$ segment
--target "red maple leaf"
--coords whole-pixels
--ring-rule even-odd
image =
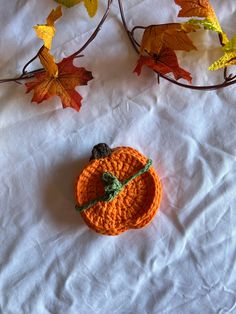
[[[60,96],[63,108],[71,107],[78,111],[80,110],[82,97],[75,89],[76,86],[81,85],[86,85],[89,80],[93,79],[92,73],[84,68],[80,68],[73,65],[74,57],[69,57],[64,59],[59,63],[55,65],[58,67],[58,71],[55,75],[48,72],[50,71],[45,71],[38,73],[33,74],[37,81],[30,82],[25,84],[27,89],[26,93],[31,92],[29,91],[34,90],[34,94],[32,100],[32,102],[40,103],[45,100],[55,95]],[[50,59],[48,53],[45,49],[44,52],[49,61]]]
[[[134,71],[138,76],[139,74],[140,76],[143,65],[147,66],[156,72],[162,75],[168,74],[169,73],[173,73],[174,76],[176,80],[181,79],[181,78],[187,80],[190,84],[192,80],[191,74],[179,66],[176,54],[172,49],[165,47],[160,51],[159,55],[153,54],[154,55],[145,56],[141,55],[134,70]]]

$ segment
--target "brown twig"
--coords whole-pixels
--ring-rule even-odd
[[[134,27],[133,28],[130,33],[131,33],[131,35],[136,45],[140,47],[140,44],[135,40],[134,35],[135,30],[140,29],[144,30],[147,28],[143,26],[136,26]]]
[[[26,63],[22,70],[22,76],[26,73],[26,69],[38,56],[39,52],[37,52],[37,54],[31,59]]]
[[[81,52],[85,50],[89,44],[93,41],[101,29],[102,25],[103,25],[110,11],[111,3],[112,5],[113,0],[108,0],[107,5],[107,6],[106,10],[103,16],[98,25],[93,33],[83,46],[78,50],[71,55],[70,56],[70,57],[74,57],[78,56]]]
[[[211,90],[216,90],[222,88],[224,88],[231,85],[236,84],[236,75],[232,77],[232,74],[228,75],[227,74],[227,68],[225,68],[224,71],[224,81],[221,83],[213,85],[190,85],[178,82],[177,80],[173,79],[166,75],[162,75],[162,74],[156,71],[155,71],[158,76],[158,82],[159,84],[159,79],[160,77],[178,86],[194,90],[202,90],[206,91]],[[139,50],[140,44],[135,40],[134,35],[134,31],[137,29],[144,29],[147,27],[141,26],[136,26],[130,31],[127,25],[124,12],[123,2],[122,0],[118,0],[122,22],[125,30],[129,38],[131,43],[135,50],[139,55]],[[223,39],[221,34],[219,34],[219,40],[222,46],[224,45],[223,43]]]
[[[124,11],[123,4],[121,0],[118,0],[119,7],[122,21],[123,25],[130,40],[136,52],[139,53],[139,49],[137,47],[131,32],[129,31],[126,21]]]
[[[39,70],[35,70],[31,72],[26,73],[14,78],[0,79],[0,83],[15,82],[19,84],[21,80],[26,80],[32,78],[34,75],[34,73],[42,71],[42,69],[37,69]]]

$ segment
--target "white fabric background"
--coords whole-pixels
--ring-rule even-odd
[[[176,87],[163,80],[157,85],[154,73],[145,68],[140,78],[132,73],[137,57],[126,36],[119,17],[118,6],[115,0],[110,14],[99,35],[85,51],[85,57],[76,61],[77,66],[83,66],[92,71],[95,79],[86,87],[77,87],[84,97],[82,110],[78,113],[70,109],[63,110],[57,97],[38,105],[31,103],[32,94],[25,94],[25,87],[14,83],[0,85],[0,242],[0,313],[69,314],[113,314],[216,313],[236,313],[236,183],[236,139],[235,132],[236,110],[236,86],[217,91],[205,92],[193,91]],[[112,147],[123,145],[132,146],[151,158],[163,184],[163,199],[159,212],[150,226],[141,230],[127,232],[117,237],[100,236],[88,228],[74,209],[74,181],[88,160],[92,146],[104,141]],[[42,43],[35,36],[32,26],[44,22],[47,15],[57,3],[47,0],[16,0],[0,1],[0,77],[11,77],[20,72],[23,66],[35,53]],[[82,5],[63,11],[63,17],[57,24],[57,34],[52,48],[58,60],[78,49],[91,34],[105,8],[106,0],[101,0],[99,14],[90,21]],[[222,72],[212,73],[207,72],[207,66],[220,55],[216,34],[201,31],[193,36],[199,50],[189,54],[179,53],[181,65],[192,72],[195,84],[216,82]],[[129,26],[176,21],[178,9],[174,1],[154,0],[128,0],[126,4],[126,13]],[[236,0],[221,1],[212,0],[222,26],[230,37],[236,32]]]

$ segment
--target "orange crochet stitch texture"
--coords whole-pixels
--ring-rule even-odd
[[[127,184],[115,199],[109,202],[105,202],[101,201],[81,213],[86,224],[95,231],[101,234],[108,235],[117,235],[127,230],[141,228],[147,225],[154,217],[157,211],[161,201],[162,193],[161,183],[152,165],[149,170],[131,181]],[[103,172],[109,172],[116,176],[121,182],[135,174],[146,165],[148,159],[136,150],[129,147],[119,147],[112,150],[111,156],[91,160],[89,163],[82,171],[76,183],[76,197],[78,205],[82,205],[92,200],[104,195],[104,186],[101,179]]]

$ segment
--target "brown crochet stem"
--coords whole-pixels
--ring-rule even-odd
[[[92,34],[82,47],[68,57],[80,57],[81,52],[85,50],[89,44],[93,41],[101,29],[109,13],[111,5],[113,1],[114,0],[107,0],[107,6],[104,14],[96,28]],[[40,72],[44,71],[44,69],[38,69],[28,72],[26,72],[26,68],[36,59],[37,59],[39,51],[37,54],[25,64],[22,70],[22,74],[19,76],[13,78],[1,79],[0,78],[0,83],[13,82],[15,82],[21,84],[20,81],[22,80],[26,80],[31,78],[34,77],[34,74]]]
[[[112,149],[105,143],[100,143],[96,145],[95,145],[92,150],[92,154],[90,158],[90,161],[96,159],[104,158],[110,156],[112,153]]]
[[[180,86],[188,89],[197,90],[207,91],[212,90],[216,90],[222,88],[224,88],[231,85],[236,84],[236,75],[231,74],[227,75],[227,68],[224,68],[224,81],[221,83],[213,85],[190,85],[178,82],[178,81],[166,75],[163,75],[156,71],[155,71],[158,77],[158,82],[159,84],[159,79],[160,77],[178,86]],[[121,17],[123,25],[129,38],[132,45],[137,53],[139,54],[139,50],[140,44],[136,41],[134,37],[134,33],[136,29],[144,29],[147,27],[141,26],[136,26],[130,31],[127,25],[127,24],[124,12],[123,2],[122,0],[118,0],[120,12]],[[219,35],[219,40],[221,45],[223,46],[222,37],[220,33]]]

